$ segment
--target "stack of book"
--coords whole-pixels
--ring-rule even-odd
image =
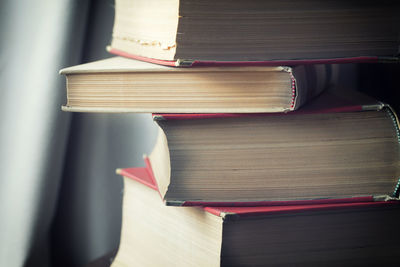
[[[67,76],[67,103],[62,110],[82,112],[150,112],[159,127],[158,139],[151,154],[144,157],[145,167],[118,169],[117,173],[124,177],[123,219],[120,248],[112,266],[333,266],[396,265],[398,261],[400,230],[397,224],[400,217],[399,193],[400,189],[400,141],[399,122],[395,112],[387,105],[352,90],[335,88],[330,63],[396,61],[400,21],[398,0],[384,3],[336,1],[208,1],[177,0],[169,2],[158,0],[121,0],[116,3],[116,12],[113,36],[109,51],[120,56],[67,68],[60,71]]]

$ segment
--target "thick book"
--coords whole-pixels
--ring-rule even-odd
[[[331,65],[322,65],[286,67],[265,67],[261,66],[233,67],[174,68],[120,57],[115,57],[63,69],[60,73],[66,75],[67,83],[67,103],[62,109],[67,111],[106,112],[138,112],[189,113],[193,112],[214,113],[221,113],[279,112],[285,112],[294,110],[298,108],[332,84]]]
[[[168,206],[183,206],[187,207],[192,206],[197,206],[218,207],[222,205],[226,207],[252,207],[269,206],[267,207],[276,206],[289,206],[308,205],[327,204],[350,203],[368,202],[391,201],[398,200],[394,197],[382,196],[379,197],[367,196],[362,197],[340,198],[335,199],[331,198],[321,199],[299,200],[273,201],[257,201],[223,202],[201,201],[196,200],[178,202],[163,201]],[[144,159],[145,167],[134,167],[117,169],[117,174],[129,179],[135,180],[157,191],[161,200],[162,197],[153,172],[149,158],[145,154]]]
[[[327,91],[301,109],[290,113],[262,114],[153,114],[153,118],[160,128],[158,139],[149,158],[153,173],[161,195],[168,205],[180,205],[193,202],[235,203],[277,201],[356,198],[369,196],[373,198],[392,197],[398,198],[400,170],[400,154],[398,121],[395,113],[390,107],[355,92]],[[365,100],[364,104],[356,103]]]
[[[286,65],[310,63],[373,62],[393,58],[397,60],[400,28],[400,2],[395,0],[383,1],[323,1],[305,0],[295,1],[250,1],[244,0],[234,1],[212,1],[176,0],[167,2],[160,0],[116,0],[115,17],[111,44],[108,49],[111,53],[174,66],[183,66],[217,64],[271,64]]]
[[[141,181],[140,170],[137,181],[124,177],[123,214],[120,246],[117,255],[112,264],[113,267],[124,266],[271,266],[395,266],[398,262],[400,230],[398,224],[400,217],[400,202],[375,202],[304,205],[249,207],[171,207],[163,205],[153,183],[149,187],[149,181]]]

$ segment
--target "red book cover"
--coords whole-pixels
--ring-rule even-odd
[[[279,214],[294,213],[298,212],[327,210],[344,209],[367,207],[373,207],[395,205],[400,204],[400,201],[374,201],[374,197],[356,197],[358,198],[335,199],[323,199],[299,201],[276,201],[254,202],[233,202],[229,203],[207,202],[186,202],[181,205],[184,206],[202,206],[204,210],[215,215],[223,217],[227,216],[253,216]],[[123,176],[137,181],[157,191],[159,191],[152,172],[149,160],[145,158],[146,167],[118,169],[117,173]]]
[[[333,64],[356,63],[369,63],[392,62],[397,62],[399,59],[395,57],[389,57],[365,56],[342,58],[314,59],[281,60],[261,61],[215,61],[193,60],[175,60],[173,61],[156,59],[135,55],[110,47],[107,47],[108,51],[112,54],[124,57],[156,64],[168,66],[179,67],[202,67],[225,66],[289,66],[311,64]]]

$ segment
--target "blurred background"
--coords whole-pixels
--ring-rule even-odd
[[[65,78],[57,74],[60,69],[69,66],[110,57],[105,48],[111,40],[114,14],[114,2],[110,0],[54,0],[2,0],[0,4],[0,206],[0,266],[82,266],[118,248],[121,222],[122,178],[115,174],[115,169],[121,167],[143,166],[142,154],[151,152],[158,131],[149,114],[85,114],[61,112],[61,106],[66,102],[65,89]],[[400,69],[398,64],[381,65],[377,64],[349,64],[332,66],[337,85],[361,90],[389,103],[399,110],[399,93],[397,82]]]

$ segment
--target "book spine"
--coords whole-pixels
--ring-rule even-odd
[[[392,106],[386,105],[384,107],[386,110],[389,116],[392,120],[395,128],[397,139],[400,145],[400,126],[399,120],[397,115],[391,107]]]
[[[399,199],[400,195],[400,178],[399,178],[394,190],[393,195],[394,198]]]
[[[291,110],[295,110],[299,108],[305,104],[325,90],[332,86],[332,67],[329,65],[301,65],[288,69],[288,72],[291,74],[293,95],[292,96]]]
[[[295,109],[295,104],[296,100],[297,92],[296,80],[292,72],[290,72],[291,81],[292,91],[292,97],[291,101],[290,108],[291,111]]]
[[[296,102],[298,94],[296,78],[293,73],[293,69],[290,67],[283,67],[282,65],[282,71],[286,72],[289,74],[291,82],[291,96],[290,107],[284,112],[288,111],[292,111],[296,109],[300,105],[296,105]]]
[[[386,111],[391,119],[392,119],[394,127],[395,127],[396,134],[399,145],[400,145],[400,133],[399,120],[397,115],[390,105],[385,105],[385,107]],[[399,198],[400,196],[400,177],[399,177],[394,189],[393,194],[392,192],[392,197]]]

